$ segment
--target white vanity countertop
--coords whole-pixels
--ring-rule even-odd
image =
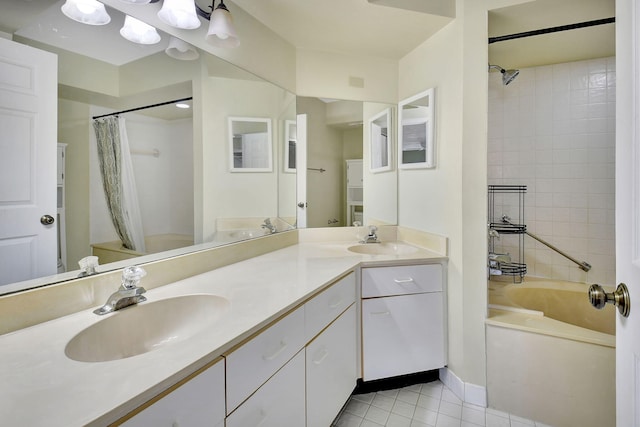
[[[180,343],[171,344],[147,353],[119,360],[104,362],[77,362],[65,356],[65,345],[79,332],[100,320],[118,313],[100,317],[87,310],[14,332],[0,336],[0,417],[3,425],[56,426],[106,425],[117,420],[174,383],[220,356],[236,345],[306,300],[324,287],[358,266],[373,263],[383,264],[446,260],[441,254],[422,249],[407,255],[359,255],[345,249],[353,243],[301,243],[148,291],[146,304],[180,295],[195,294],[211,294],[228,298],[231,307],[213,327]],[[115,291],[120,283],[113,283]],[[117,336],[104,338],[118,340]]]

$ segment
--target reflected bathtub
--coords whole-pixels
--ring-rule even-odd
[[[143,255],[161,252],[193,245],[193,236],[180,234],[160,234],[162,235],[145,236],[145,242],[146,252],[133,251],[125,248],[120,240],[92,244],[92,254],[99,257],[99,263],[103,264],[135,258]]]
[[[486,322],[487,350],[487,383],[488,403],[490,407],[558,427],[589,426],[597,427],[615,425],[615,308],[609,305],[603,310],[597,310],[589,305],[587,284],[526,277],[522,284],[494,281],[489,282],[489,315]]]

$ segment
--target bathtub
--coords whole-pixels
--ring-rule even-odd
[[[134,258],[144,255],[190,246],[194,244],[193,236],[180,234],[160,234],[162,235],[145,236],[145,242],[146,252],[144,253],[124,248],[120,240],[92,244],[92,254],[99,257],[99,263],[104,264]]]
[[[590,427],[615,426],[615,308],[609,305],[603,310],[597,310],[590,305],[587,294],[589,285],[577,283],[527,277],[522,284],[489,280],[489,315],[486,322],[487,358],[487,395],[489,407],[545,423],[555,427]]]

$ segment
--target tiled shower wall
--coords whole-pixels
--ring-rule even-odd
[[[521,69],[520,75],[508,86],[502,86],[500,73],[491,72],[489,77],[488,184],[526,185],[524,220],[528,230],[579,260],[588,262],[594,267],[586,274],[574,264],[529,237],[525,237],[525,260],[529,275],[566,280],[614,285],[615,281],[615,82],[615,57]],[[513,236],[502,236],[497,243],[496,250],[518,254]],[[504,211],[515,212],[514,206],[505,206]],[[516,197],[511,202],[507,196],[505,203],[517,203]]]

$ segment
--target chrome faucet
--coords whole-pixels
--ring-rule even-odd
[[[376,233],[378,229],[376,226],[370,224],[369,229],[369,234],[359,243],[380,243],[380,242]]]
[[[102,315],[122,309],[131,305],[146,301],[146,297],[142,295],[147,291],[142,287],[138,286],[140,279],[146,275],[146,271],[138,266],[132,266],[124,269],[122,275],[122,283],[119,289],[111,295],[103,306],[93,311],[95,314]]]
[[[261,228],[263,228],[269,230],[269,233],[272,234],[276,232],[277,231],[276,226],[271,223],[270,218],[266,218],[261,226]]]

